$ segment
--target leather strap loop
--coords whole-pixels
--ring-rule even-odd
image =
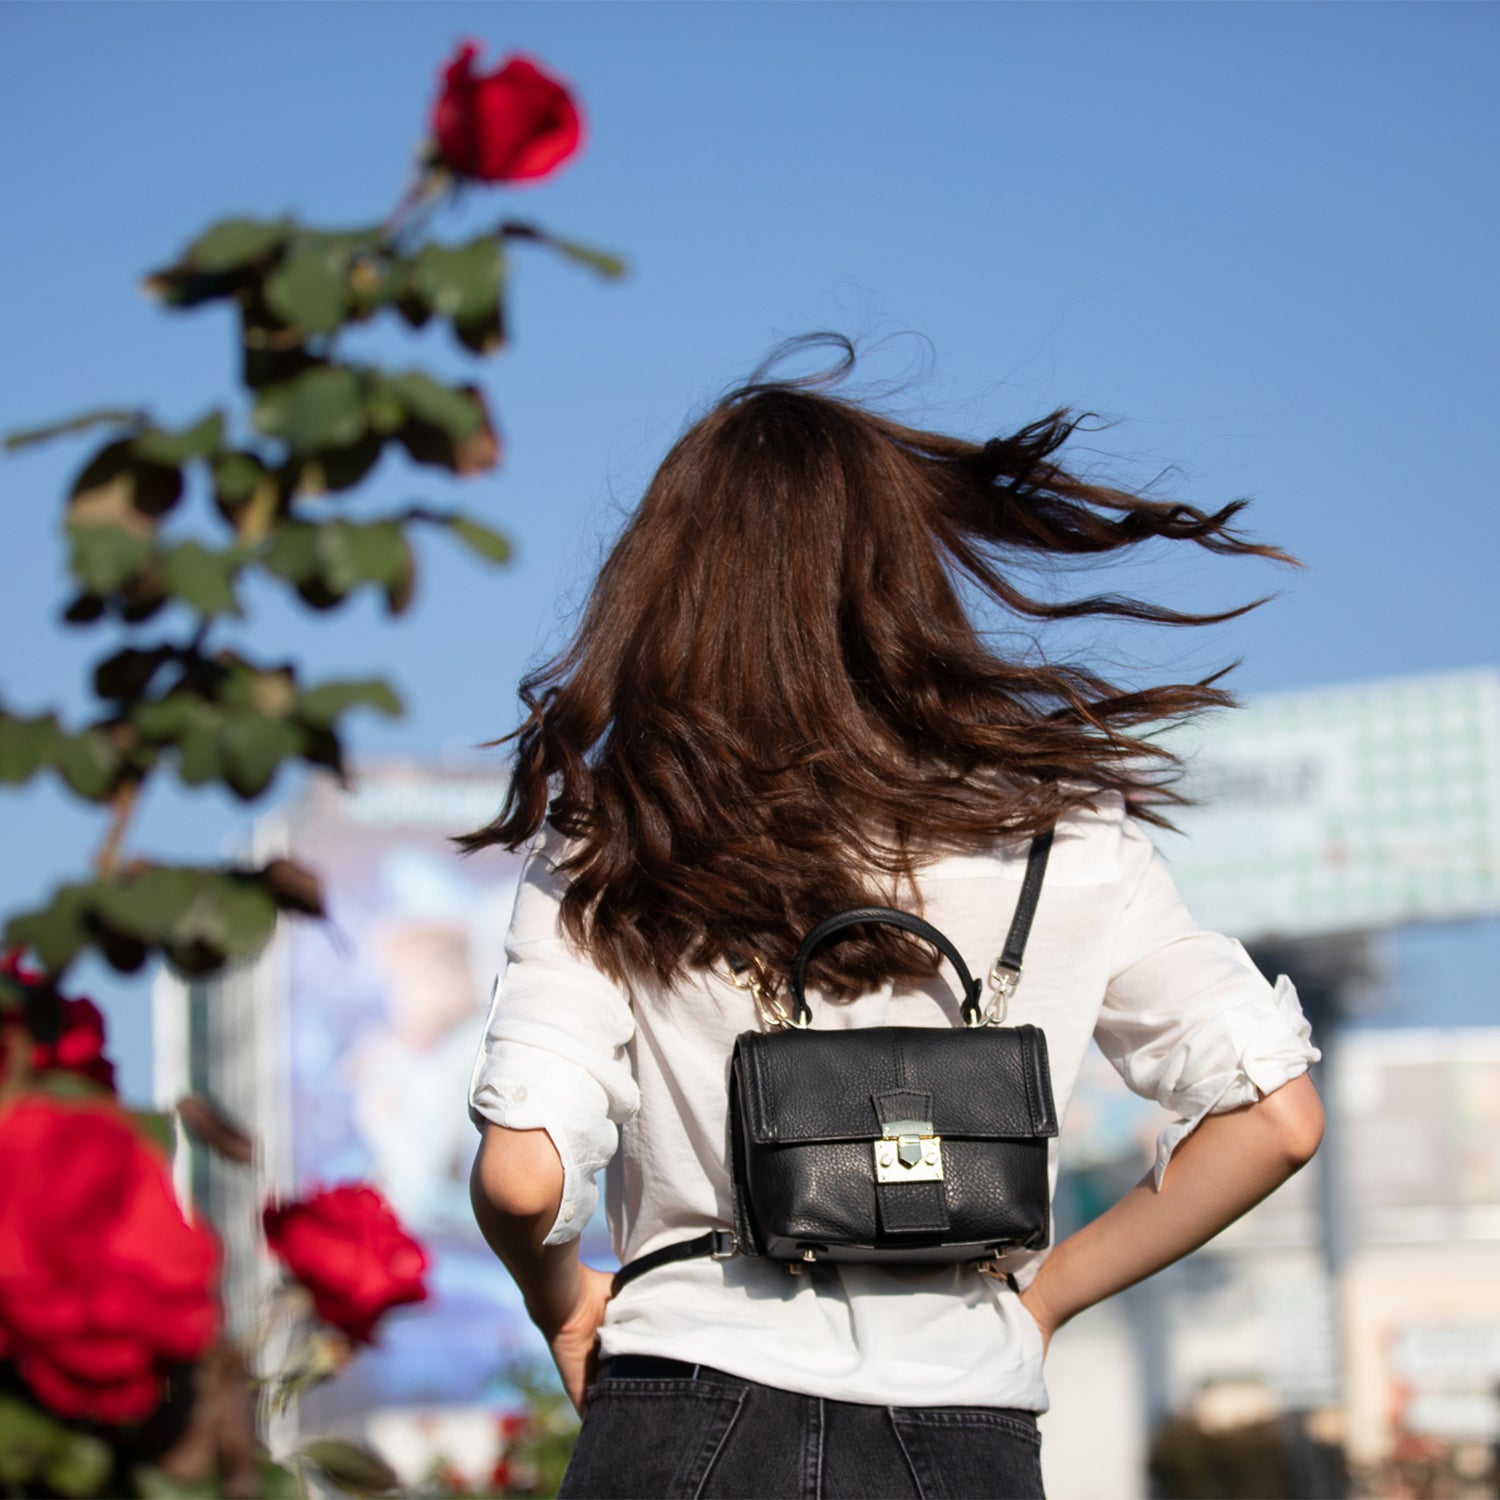
[[[871,923],[891,926],[909,932],[934,946],[957,969],[965,998],[965,1014],[976,1008],[983,987],[971,975],[962,957],[943,933],[920,917],[889,907],[869,906],[848,909],[830,916],[819,923],[806,935],[795,957],[789,982],[794,1008],[794,1021],[797,1026],[804,1027],[811,1024],[811,1011],[806,1002],[804,989],[807,964],[815,950],[837,933],[853,926]]]

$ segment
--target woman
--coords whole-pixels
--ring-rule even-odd
[[[1195,1249],[1287,1179],[1318,1147],[1323,1115],[1305,1070],[1317,1056],[1290,984],[1267,985],[1238,944],[1195,927],[1141,828],[1182,800],[1165,785],[1176,763],[1149,735],[1160,724],[1232,701],[1214,681],[1123,689],[1084,665],[1048,663],[1026,636],[997,651],[973,617],[997,605],[1011,624],[1091,617],[1193,626],[1244,612],[1193,615],[1110,593],[1060,600],[1022,586],[1026,574],[1167,539],[1225,554],[1292,560],[1234,530],[1241,501],[1211,513],[1083,482],[1056,460],[1074,425],[1061,413],[985,445],[911,429],[829,394],[825,384],[757,381],[735,391],[686,432],[665,460],[606,562],[569,649],[525,682],[514,774],[501,816],[463,842],[529,848],[508,946],[469,1100],[482,1137],[471,1184],[478,1223],[520,1287],[584,1422],[563,1495],[1041,1495],[1036,1414],[1047,1407],[1041,1364],[1053,1332],[1079,1312]],[[1154,1170],[1107,1213],[1049,1250],[1010,1255],[1003,1279],[973,1269],[816,1265],[800,1276],[756,1257],[674,1259],[620,1287],[576,1258],[602,1167],[614,1248],[624,1262],[734,1223],[726,1148],[726,1071],[735,1036],[761,1024],[726,957],[753,953],[769,974],[785,976],[801,936],[829,913],[870,902],[921,912],[983,973],[1015,909],[1029,837],[1056,824],[1056,838],[1010,1019],[1046,1031],[1057,1112],[1063,1115],[1091,1036],[1131,1086],[1179,1116],[1163,1133]],[[959,997],[928,949],[885,927],[823,949],[810,971],[815,1026],[958,1025]]]

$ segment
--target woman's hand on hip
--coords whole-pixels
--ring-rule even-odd
[[[1036,1326],[1040,1335],[1044,1359],[1050,1346],[1051,1339],[1055,1331],[1055,1325],[1043,1304],[1040,1296],[1033,1292],[1036,1284],[1034,1281],[1028,1288],[1017,1295],[1024,1314],[1029,1317]]]
[[[572,1309],[548,1339],[550,1350],[568,1397],[579,1414],[583,1414],[585,1393],[594,1375],[598,1358],[598,1334],[611,1293],[612,1275],[579,1263],[577,1270],[577,1294]]]

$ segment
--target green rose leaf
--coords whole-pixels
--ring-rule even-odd
[[[412,259],[407,282],[432,312],[452,318],[475,318],[491,312],[500,301],[503,266],[500,244],[492,235],[486,235],[466,244],[454,246],[429,243]]]
[[[255,455],[240,451],[232,451],[222,454],[214,463],[213,476],[217,496],[222,504],[234,510],[250,501],[263,480],[270,477],[269,472]]]
[[[33,949],[47,973],[58,974],[88,942],[89,935],[85,923],[89,898],[93,890],[91,882],[62,886],[55,891],[49,905],[37,911],[21,914],[7,921],[4,932],[4,946]]]
[[[92,729],[73,735],[60,736],[55,750],[55,765],[66,783],[78,795],[90,801],[102,801],[113,791],[121,766],[121,756],[102,730]]]
[[[433,316],[424,298],[411,284],[409,278],[398,273],[393,273],[393,300],[400,315],[411,328],[421,330]]]
[[[213,1500],[222,1494],[217,1476],[198,1481],[188,1482],[171,1478],[158,1468],[143,1465],[135,1467],[131,1476],[141,1500]],[[258,1493],[264,1496],[271,1496],[271,1490],[262,1486]],[[298,1500],[302,1500],[302,1491],[295,1492]],[[270,1462],[264,1459],[263,1467]]]
[[[76,625],[88,624],[100,618],[105,612],[105,601],[97,595],[85,592],[74,597],[64,609],[62,617],[65,623]]]
[[[94,679],[95,692],[101,697],[120,700],[134,700],[142,696],[161,667],[176,657],[176,651],[167,645],[148,649],[126,648],[105,659],[95,668]]]
[[[547,242],[549,246],[568,259],[585,266],[608,279],[619,279],[626,275],[628,268],[627,263],[618,255],[575,241],[549,235]]]
[[[495,307],[482,314],[466,317],[455,317],[452,322],[454,334],[462,345],[473,353],[484,356],[491,355],[503,347],[505,340],[505,326],[503,308],[498,302]]]
[[[344,324],[348,303],[348,267],[350,248],[300,234],[293,237],[289,251],[265,282],[264,293],[268,309],[285,323],[311,334],[329,334]]]
[[[296,670],[290,666],[259,668],[228,653],[221,653],[218,661],[229,669],[215,695],[222,704],[249,708],[258,714],[268,718],[285,719],[291,716],[296,706]]]
[[[385,438],[380,432],[370,430],[348,447],[329,450],[318,459],[323,488],[330,491],[342,491],[352,487],[364,479],[380,459],[385,445]]]
[[[235,580],[243,561],[243,553],[237,548],[219,552],[211,551],[196,542],[188,541],[169,549],[163,556],[163,578],[166,592],[186,603],[202,617],[209,618],[218,615],[240,615],[241,611],[235,592]]]
[[[32,428],[15,430],[4,436],[4,448],[14,450],[86,429],[91,426],[107,424],[120,426],[142,424],[147,420],[145,412],[139,409],[100,408]]]
[[[396,435],[415,463],[445,468],[462,477],[494,468],[499,460],[499,442],[479,388],[473,385],[450,388],[427,382],[447,398],[457,398],[450,410],[444,411],[433,397],[434,393],[412,381],[403,393],[406,397],[419,390],[426,403],[419,399],[411,408],[414,413]],[[468,430],[465,436],[456,435],[460,429],[455,420],[460,404],[465,404],[477,425],[463,424]],[[410,380],[410,375],[397,379]]]
[[[224,780],[241,800],[250,800],[260,795],[270,783],[283,761],[297,756],[301,748],[301,737],[295,726],[283,720],[265,718],[250,710],[235,710],[225,714],[220,743]]]
[[[134,438],[132,445],[134,455],[147,463],[175,468],[190,460],[206,457],[222,445],[224,430],[224,416],[216,409],[195,423],[180,429],[152,428]]]
[[[136,453],[133,438],[112,441],[97,451],[74,480],[68,497],[67,518],[70,524],[119,525],[139,535],[150,535],[158,518],[172,509],[181,497],[184,482],[178,467],[148,461]]]
[[[341,741],[333,730],[304,723],[304,744],[301,757],[307,764],[325,767],[337,777],[342,787],[346,782]]]
[[[349,576],[354,583],[373,582],[389,587],[395,584],[411,570],[411,557],[409,544],[399,524],[392,520],[363,524],[350,524],[342,528],[341,562],[349,569]]]
[[[70,547],[69,567],[73,576],[87,594],[106,595],[114,592],[143,567],[152,554],[152,541],[116,525],[92,525],[70,524],[65,528]]]
[[[378,679],[332,681],[321,684],[299,695],[296,710],[298,719],[321,728],[331,727],[343,714],[355,707],[367,707],[389,718],[399,718],[403,711],[399,698],[387,683]]]
[[[7,1395],[0,1397],[0,1481],[11,1486],[25,1486],[68,1440],[69,1430],[31,1402]]]
[[[371,430],[388,436],[398,431],[407,420],[407,409],[397,387],[382,371],[374,370],[366,372],[365,388],[366,396],[366,417]]]
[[[0,712],[0,783],[14,785],[24,783],[45,766],[51,764],[58,751],[62,737],[54,716],[50,714],[34,718],[21,718]]]
[[[201,872],[188,867],[151,866],[97,886],[91,907],[96,920],[119,934],[151,946],[159,945],[191,909],[199,894]]]
[[[348,229],[328,230],[300,228],[295,235],[295,245],[321,249],[331,254],[339,254],[351,259],[377,250],[385,238],[385,227],[377,223]]]
[[[84,1497],[98,1494],[113,1466],[112,1449],[101,1438],[79,1431],[69,1431],[63,1444],[58,1447],[43,1466],[42,1475],[46,1483],[60,1494],[71,1497]]]
[[[388,383],[410,416],[440,429],[455,442],[460,442],[478,432],[484,423],[484,408],[470,388],[444,385],[418,370],[388,377]]]
[[[343,1439],[324,1438],[310,1442],[297,1449],[297,1457],[315,1465],[335,1487],[344,1492],[359,1495],[381,1495],[399,1488],[399,1478],[385,1462],[368,1449]]]
[[[226,948],[231,956],[242,957],[257,951],[274,930],[277,912],[273,897],[262,887],[255,875],[239,872],[217,873],[219,913],[226,939]]]
[[[278,525],[272,533],[265,554],[265,566],[275,575],[293,583],[301,583],[312,578],[319,570],[319,527],[305,522],[286,521]]]
[[[446,523],[452,533],[472,551],[485,560],[495,564],[507,563],[512,556],[510,543],[504,535],[465,515],[453,515],[448,517]]]
[[[131,1120],[138,1132],[169,1159],[175,1154],[176,1136],[174,1112],[140,1111],[129,1111]]]
[[[303,1500],[308,1493],[300,1478],[292,1469],[276,1463],[266,1456],[260,1459],[260,1475],[257,1493],[261,1500]]]
[[[194,730],[211,733],[217,729],[219,712],[192,692],[174,692],[158,701],[137,704],[131,711],[130,721],[144,738],[155,743],[176,743]]]
[[[617,255],[572,240],[559,237],[534,225],[517,221],[509,221],[502,225],[499,232],[502,238],[529,240],[544,244],[566,258],[586,266],[606,278],[617,279],[625,275],[628,269],[627,263]]]
[[[357,373],[349,368],[320,366],[308,370],[292,380],[263,390],[253,410],[252,419],[257,430],[270,437],[282,439],[295,454],[314,454],[323,449],[345,447],[357,441],[365,431],[362,383]]]
[[[175,737],[178,750],[178,775],[186,785],[194,786],[223,778],[223,756],[220,741],[218,715],[215,713],[187,726]]]
[[[281,247],[291,233],[292,223],[288,218],[267,221],[250,218],[232,218],[217,222],[190,244],[184,259],[194,271],[211,274],[232,271],[263,259]]]
[[[141,282],[142,290],[168,307],[175,308],[193,307],[209,301],[229,299],[235,295],[241,278],[235,273],[208,275],[179,265],[160,269],[148,274]]]

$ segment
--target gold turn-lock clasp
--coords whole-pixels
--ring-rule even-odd
[[[910,1182],[941,1181],[944,1177],[941,1136],[935,1135],[931,1121],[902,1120],[884,1123],[884,1134],[873,1141],[876,1181],[881,1184]]]

